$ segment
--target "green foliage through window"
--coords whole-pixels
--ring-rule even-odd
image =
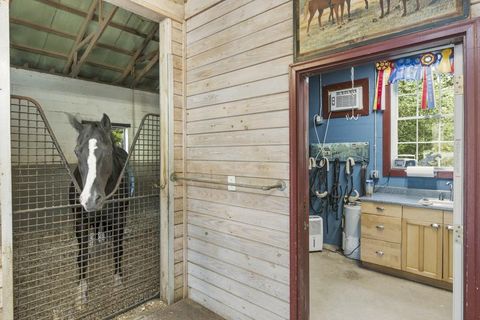
[[[392,111],[396,117],[392,116],[392,121],[397,121],[397,156],[402,157],[415,158],[422,165],[441,167],[453,167],[454,161],[454,96],[453,75],[447,74],[435,74],[434,79],[436,103],[435,108],[425,110],[421,109],[422,87],[422,81],[400,81],[395,86],[397,100],[396,103],[397,109]],[[391,146],[394,153],[395,146]]]

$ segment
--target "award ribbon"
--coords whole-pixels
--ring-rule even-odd
[[[376,63],[376,68],[378,72],[377,79],[375,95],[373,107],[373,110],[385,110],[385,88],[390,76],[392,69],[393,64],[389,61],[380,61]]]
[[[436,55],[431,53],[427,53],[421,56],[420,62],[423,67],[423,78],[421,107],[425,110],[427,107],[430,109],[435,107],[435,94],[434,90],[432,69],[431,67],[436,61]]]

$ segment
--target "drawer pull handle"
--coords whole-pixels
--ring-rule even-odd
[[[447,228],[447,230],[451,230],[449,231],[454,230],[454,226],[452,225],[448,225]]]
[[[383,211],[386,209],[383,207],[377,207],[375,208],[379,211]]]
[[[375,227],[379,230],[383,231],[385,229],[384,225],[378,225]]]
[[[431,226],[431,227],[435,229],[439,229],[440,225],[436,223],[432,223]]]
[[[384,252],[382,251],[376,251],[376,254],[381,257],[384,256]]]

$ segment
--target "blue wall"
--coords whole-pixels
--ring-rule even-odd
[[[377,116],[377,169],[380,174],[380,178],[376,186],[386,186],[427,189],[442,189],[447,190],[446,182],[449,180],[429,178],[415,178],[383,177],[382,169],[383,147],[383,126],[382,111],[375,114],[372,110],[373,100],[375,88],[375,72],[374,63],[355,67],[355,79],[369,78],[369,101],[370,115],[361,117],[357,121],[352,120],[348,121],[344,118],[334,118],[330,119],[328,133],[326,139],[326,143],[337,142],[361,142],[368,141],[370,144],[370,163],[368,164],[367,175],[374,167],[374,117]],[[313,116],[319,112],[320,99],[321,95],[320,91],[320,81],[322,86],[343,82],[350,81],[351,69],[345,69],[310,78],[309,84],[310,88],[309,99],[310,103],[309,118],[309,139],[310,143],[318,143],[314,129],[313,120]],[[328,214],[328,228],[329,232],[327,233],[327,224],[324,220],[325,243],[341,245],[341,221],[335,219],[335,214],[330,211]],[[354,171],[354,184],[356,189],[360,191],[360,165],[356,165]],[[320,139],[320,143],[322,143],[325,135],[327,118],[324,123],[316,128]],[[344,173],[342,164],[340,176],[340,181],[345,185]],[[331,188],[331,178],[332,172],[330,172],[329,185]]]

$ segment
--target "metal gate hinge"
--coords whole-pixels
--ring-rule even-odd
[[[463,225],[454,225],[454,241],[460,244],[463,244],[463,240],[464,234]]]
[[[459,95],[463,95],[464,93],[464,82],[463,75],[455,75],[454,78],[454,94]]]

